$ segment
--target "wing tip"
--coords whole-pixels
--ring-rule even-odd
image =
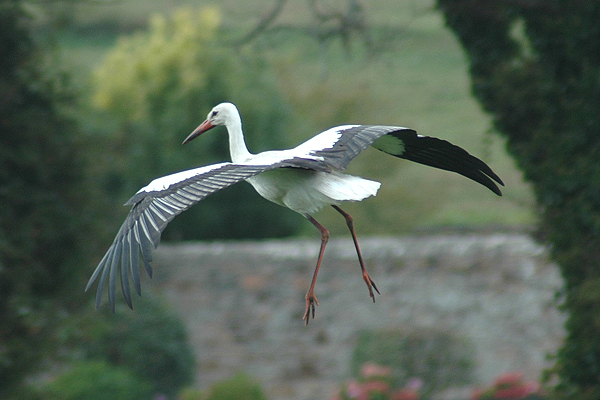
[[[491,170],[491,168],[484,163],[484,164],[487,168],[487,170],[482,171],[486,176],[488,179],[487,185],[485,185],[497,195],[499,196],[503,196],[502,192],[498,186],[499,185],[503,187],[505,187],[505,185],[501,178],[495,173]]]
[[[91,287],[93,284],[95,280],[95,279],[90,278],[88,281],[88,282],[85,288],[84,292],[88,292],[88,291]]]
[[[493,184],[493,188],[490,188],[494,193],[500,197],[504,196],[503,195],[503,194],[499,187],[495,184]]]

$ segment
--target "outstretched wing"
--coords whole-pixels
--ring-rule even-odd
[[[150,263],[153,251],[159,243],[162,231],[174,217],[211,194],[264,171],[284,167],[302,168],[320,171],[345,170],[351,160],[367,147],[372,146],[391,155],[449,171],[456,172],[480,183],[501,196],[500,190],[494,181],[502,185],[502,181],[486,164],[463,149],[444,140],[417,135],[414,130],[402,127],[358,125],[346,125],[332,128],[290,150],[266,152],[255,155],[246,163],[221,163],[172,174],[155,180],[135,194],[126,204],[133,206],[110,247],[90,278],[85,291],[99,278],[96,296],[96,309],[100,306],[104,288],[108,284],[109,304],[115,309],[117,280],[121,281],[121,289],[128,305],[132,308],[130,278],[137,293],[141,295],[140,272],[140,255],[148,275],[153,275]]]
[[[458,173],[485,186],[499,196],[503,195],[496,183],[503,186],[504,184],[498,175],[494,173],[488,165],[462,148],[442,139],[418,135],[414,130],[404,129],[406,130],[397,130],[379,138],[373,143],[373,147],[394,156],[437,168]]]
[[[346,169],[351,160],[363,150],[371,146],[394,156],[437,168],[458,173],[485,186],[498,195],[502,194],[496,183],[504,185],[501,179],[493,172],[489,166],[463,149],[445,140],[418,135],[414,130],[402,127],[369,125],[347,125],[329,129],[297,147],[311,154],[323,157],[325,163],[338,170]]]
[[[120,279],[122,291],[128,305],[132,308],[132,303],[129,280],[130,278],[137,293],[141,296],[140,271],[140,255],[148,275],[152,277],[152,269],[150,265],[153,250],[157,247],[163,230],[174,217],[211,194],[264,171],[282,167],[303,167],[307,162],[316,169],[326,169],[320,160],[305,160],[280,151],[280,157],[272,156],[267,163],[256,160],[245,163],[220,163],[181,172],[156,179],[136,193],[126,204],[133,206],[110,247],[91,276],[86,287],[86,292],[98,278],[99,280],[96,296],[96,309],[100,306],[105,286],[108,282],[109,302],[113,310],[115,309],[117,280]]]

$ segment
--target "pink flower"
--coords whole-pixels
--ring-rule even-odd
[[[481,389],[474,391],[471,397],[471,400],[493,399],[496,400],[517,400],[524,399],[532,394],[538,393],[541,390],[539,384],[535,382],[524,382],[524,375],[520,372],[511,372],[500,375],[495,381],[492,387],[482,390]]]
[[[475,389],[472,394],[470,398],[470,400],[481,400],[483,395],[484,391],[483,389]]]
[[[364,400],[368,400],[368,394],[361,384],[354,380],[352,380],[348,382],[345,393],[351,399]]]
[[[501,387],[509,387],[519,385],[523,382],[523,372],[509,372],[499,376],[495,381],[494,386],[498,388]]]
[[[529,390],[529,394],[538,393],[542,390],[541,389],[540,384],[536,382],[530,381],[531,382],[527,382],[523,385]]]
[[[387,393],[389,390],[389,386],[387,383],[380,381],[369,381],[363,384],[363,388],[365,391],[369,393],[374,392]]]
[[[520,384],[510,387],[506,387],[499,389],[495,390],[495,398],[499,399],[505,399],[509,400],[518,399],[522,399],[536,392],[539,388],[536,383],[528,383],[526,384]]]
[[[392,400],[418,400],[419,396],[417,392],[412,390],[406,389],[400,389],[392,394]]]
[[[361,369],[361,374],[364,378],[379,377],[386,377],[391,375],[391,369],[386,367],[381,366],[374,363],[365,363]]]

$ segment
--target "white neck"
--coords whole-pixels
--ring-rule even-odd
[[[229,137],[229,142],[231,159],[233,163],[245,161],[250,158],[252,154],[248,150],[246,146],[242,129],[241,117],[237,114],[227,123],[226,127],[228,131]]]

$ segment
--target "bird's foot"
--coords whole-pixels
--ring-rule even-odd
[[[315,295],[312,292],[307,294],[305,298],[306,300],[306,307],[303,319],[305,321],[305,325],[308,325],[311,314],[313,319],[314,319],[315,313],[315,309],[319,304],[319,303]]]
[[[372,298],[373,302],[375,302],[375,298],[373,290],[374,289],[376,293],[380,295],[381,294],[377,287],[375,283],[366,272],[363,275],[363,279],[365,282],[368,288],[370,297]]]

